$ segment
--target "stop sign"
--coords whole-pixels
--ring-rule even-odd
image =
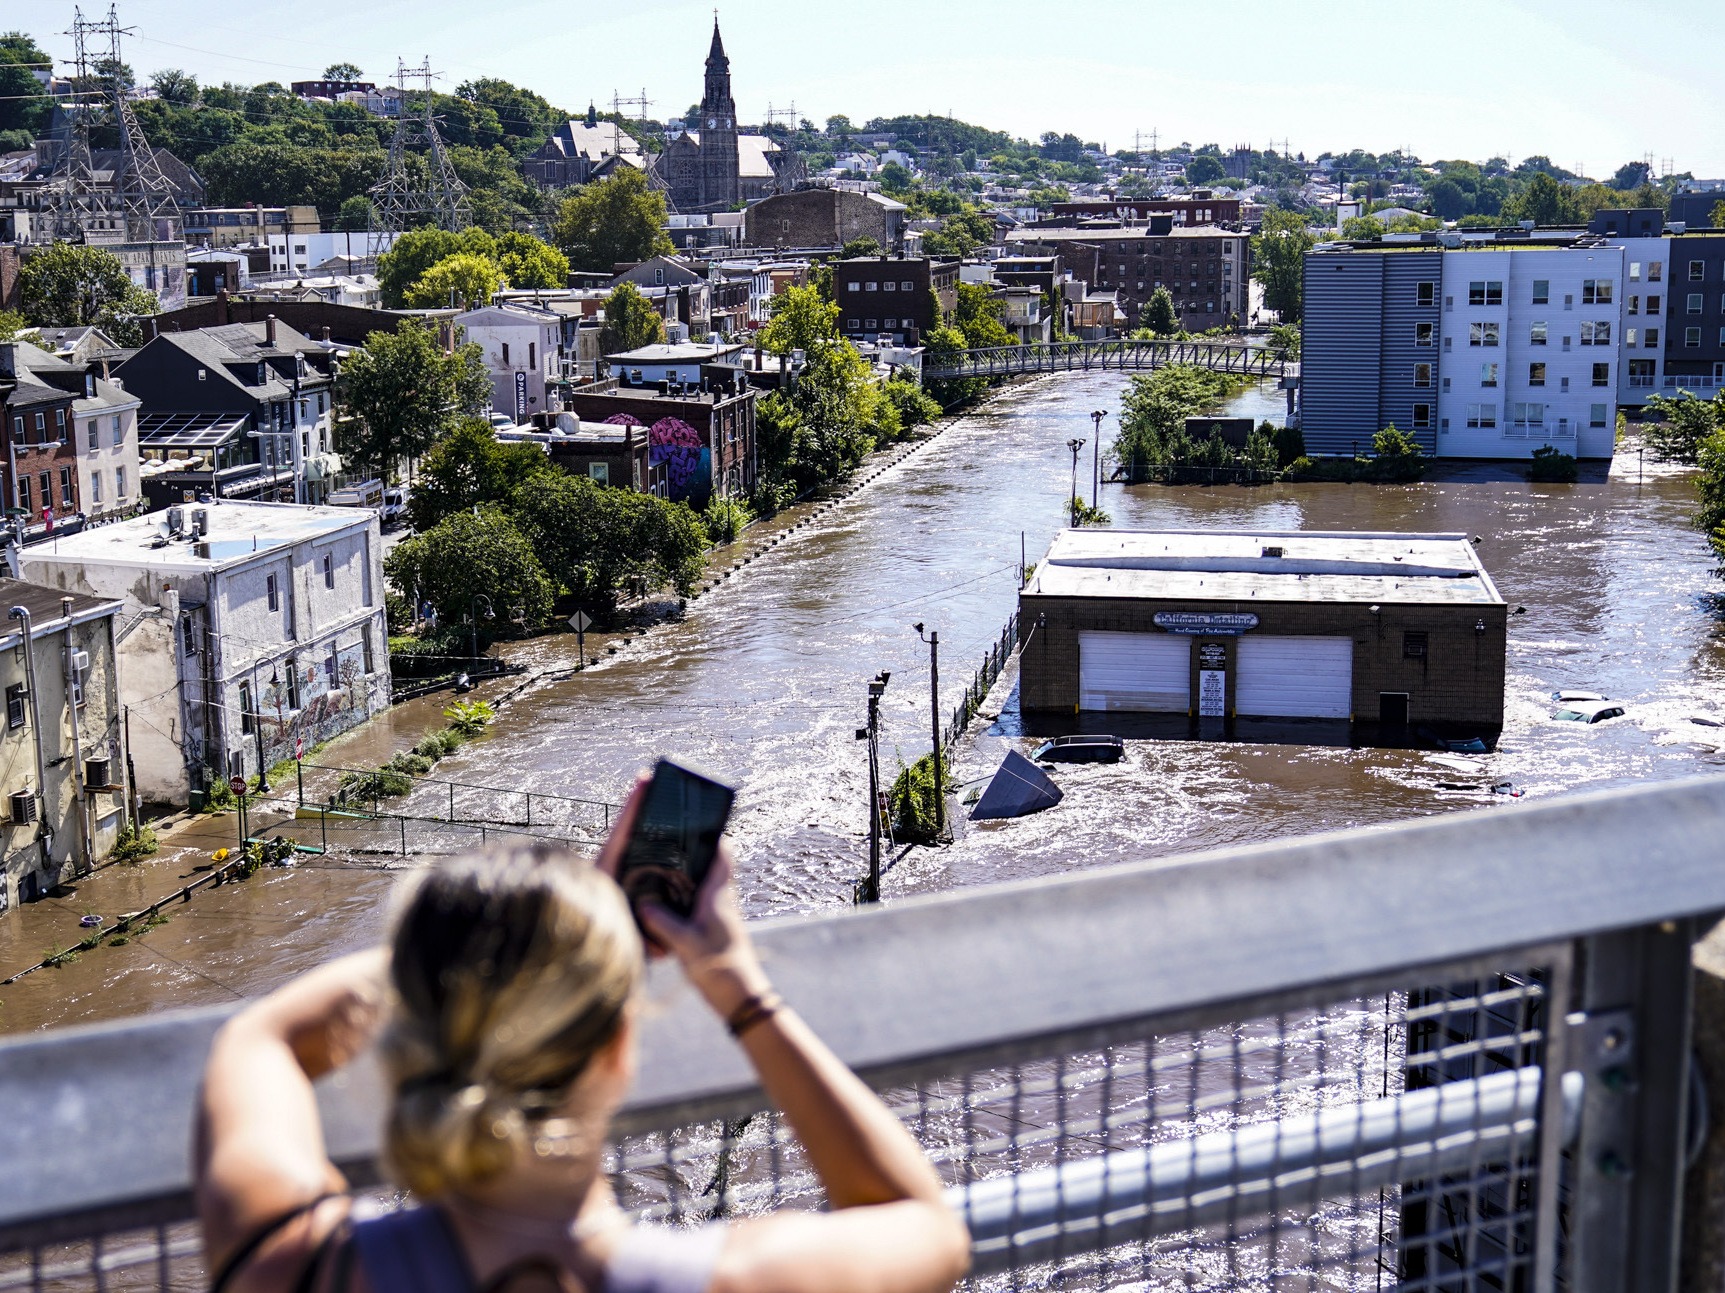
[[[236,775],[229,779],[228,784],[231,791],[237,796],[245,796],[249,785],[244,777]]]

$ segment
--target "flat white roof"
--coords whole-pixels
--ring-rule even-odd
[[[30,545],[22,550],[21,558],[26,568],[36,563],[101,564],[177,570],[216,570],[240,564],[277,549],[331,536],[376,520],[370,509],[222,500],[217,502],[179,504],[184,511],[184,531],[190,534],[194,510],[208,511],[208,557],[200,556],[197,543],[180,538],[158,547],[153,542],[167,533],[168,517],[166,509]]]
[[[1501,604],[1502,600],[1466,534],[1282,531],[1136,531],[1101,528],[1063,531],[1054,540],[1023,594],[1030,596],[1141,600],[1390,603],[1477,605]],[[1266,555],[1266,550],[1280,548],[1282,556]]]

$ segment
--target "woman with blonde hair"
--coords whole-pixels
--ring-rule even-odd
[[[412,882],[389,948],[355,954],[307,974],[237,1013],[217,1035],[206,1069],[195,1150],[196,1193],[213,1293],[477,1293],[519,1285],[627,1293],[944,1293],[965,1272],[968,1235],[943,1202],[939,1180],[908,1131],[771,990],[736,909],[728,847],[723,846],[688,920],[645,906],[639,918],[737,1038],[825,1187],[831,1213],[785,1213],[691,1229],[633,1226],[616,1201],[600,1162],[609,1121],[630,1087],[643,948],[633,915],[611,876],[641,798],[638,787],[596,866],[550,845],[464,857],[434,866]],[[393,1090],[385,1137],[385,1166],[415,1201],[398,1212],[363,1216],[325,1152],[311,1083],[375,1040]]]

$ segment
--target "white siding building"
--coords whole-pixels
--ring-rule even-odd
[[[1671,303],[1672,238],[1666,237],[1621,239],[1625,263],[1623,336],[1618,386],[1620,403],[1642,405],[1650,395],[1662,392],[1662,358],[1667,339],[1665,315]]]
[[[117,380],[102,380],[91,374],[87,376],[87,396],[74,404],[75,438],[79,477],[79,496],[84,513],[93,520],[123,514],[133,509],[140,501],[138,434],[139,399],[127,393]]]
[[[1438,456],[1472,458],[1527,458],[1545,444],[1581,458],[1610,458],[1613,452],[1624,303],[1625,254],[1621,245],[1511,247],[1501,243],[1449,251],[1442,257],[1442,348],[1438,360]]]
[[[531,414],[549,410],[548,384],[559,376],[561,314],[518,301],[472,309],[455,317],[455,324],[463,330],[463,341],[481,345],[493,388],[493,409],[524,423]]]
[[[389,705],[390,691],[379,521],[369,510],[220,501],[169,509],[25,549],[20,557],[26,579],[68,592],[123,600],[118,669],[121,702],[130,708],[138,793],[148,802],[179,805],[218,776],[250,775],[294,754],[297,739],[309,746],[366,721]]]

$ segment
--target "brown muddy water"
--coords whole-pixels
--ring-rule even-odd
[[[842,907],[865,863],[866,765],[853,731],[863,719],[866,680],[882,668],[893,671],[883,710],[885,759],[918,757],[928,744],[928,654],[910,625],[919,620],[942,633],[942,705],[949,710],[1014,606],[1021,537],[1034,562],[1060,524],[1072,466],[1066,440],[1092,435],[1089,409],[1117,407],[1124,379],[1115,374],[1046,380],[1005,393],[690,606],[686,619],[637,639],[594,668],[516,699],[486,737],[438,766],[436,777],[615,802],[638,769],[662,752],[694,760],[741,786],[734,824],[746,907],[753,916]],[[1725,598],[1703,539],[1686,525],[1692,487],[1683,474],[1650,468],[1641,484],[1633,452],[1594,484],[1532,486],[1497,468],[1412,486],[1103,487],[1102,504],[1117,526],[1464,531],[1481,536],[1481,557],[1512,607],[1507,722],[1499,749],[1482,760],[1486,777],[1517,781],[1532,799],[1719,769],[1725,731],[1689,721],[1725,712]],[[1058,770],[1065,801],[1042,815],[968,831],[944,850],[913,850],[887,873],[886,898],[1449,811],[1495,811],[1480,798],[1439,788],[1456,775],[1417,751],[1191,742],[1133,742],[1122,765]],[[0,1031],[13,1032],[252,996],[318,961],[377,939],[400,860],[334,855],[198,894],[149,934],[0,988]],[[132,910],[186,882],[195,851],[84,880],[74,894],[0,917],[0,975],[77,941],[80,914]],[[331,749],[328,762],[374,761],[413,741],[443,700],[433,699]],[[1629,703],[1627,718],[1593,728],[1549,722],[1548,693],[1560,687],[1592,687]],[[1000,721],[975,725],[957,761],[960,777],[985,775],[1009,746],[1027,749],[1009,699]],[[574,637],[531,642],[518,654],[536,669],[574,662]],[[211,849],[232,839],[232,820],[210,819],[193,842]],[[1254,416],[1280,411],[1271,392],[1246,399]]]

